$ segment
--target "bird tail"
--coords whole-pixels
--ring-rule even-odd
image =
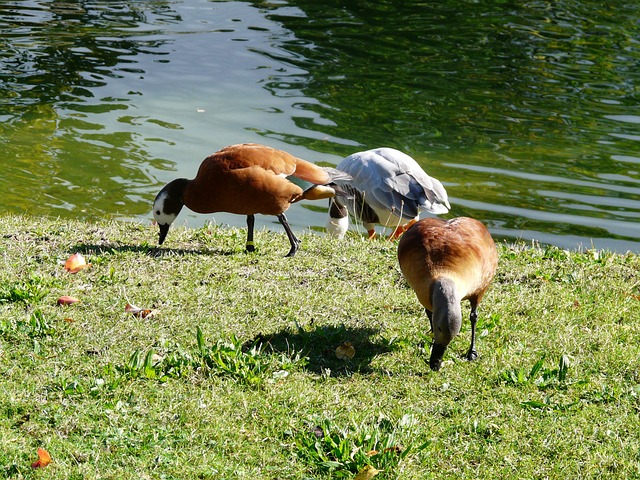
[[[347,183],[354,179],[351,175],[335,168],[329,167],[320,167],[327,172],[330,178],[330,184],[340,184]]]
[[[302,196],[295,200],[296,202],[302,200],[315,200],[332,198],[338,196],[349,199],[353,196],[341,185],[347,186],[348,182],[352,180],[352,176],[340,170],[330,167],[319,167],[315,166],[315,168],[319,168],[327,174],[323,184],[313,184],[304,190]],[[300,187],[304,188],[303,183],[309,185],[309,181],[302,180],[299,175],[293,175],[288,179]]]
[[[296,202],[302,200],[316,200],[332,198],[336,196],[336,191],[332,186],[324,185],[313,185],[303,192],[302,196],[297,199],[296,198]]]
[[[326,185],[313,185],[302,193],[304,194],[296,201],[303,200],[315,200],[332,198],[338,196],[347,199],[352,199],[353,197],[349,192],[338,185],[334,183]]]
[[[295,167],[295,171],[290,174],[289,178],[294,177],[300,180],[319,185],[327,185],[336,182],[345,182],[351,180],[352,178],[349,174],[330,167],[323,167],[298,158]]]
[[[346,200],[353,200],[354,196],[349,187],[349,185],[342,185],[333,183],[329,185],[334,189],[335,192],[335,196],[340,197]]]
[[[441,182],[434,178],[431,178],[432,184],[432,189],[424,189],[425,199],[422,206],[424,208],[428,211],[435,214],[443,214],[448,212],[451,207],[448,201],[448,196],[446,191]]]

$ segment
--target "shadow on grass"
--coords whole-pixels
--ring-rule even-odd
[[[170,248],[155,246],[145,243],[137,245],[126,244],[105,242],[100,244],[93,244],[79,243],[73,246],[69,251],[71,253],[80,253],[88,255],[114,255],[126,253],[136,253],[154,257],[171,256],[200,255],[211,255],[228,256],[247,253],[236,249],[232,250],[198,248],[194,249]]]
[[[369,373],[373,372],[370,365],[373,358],[378,355],[394,350],[384,340],[372,342],[371,337],[377,334],[379,330],[372,328],[348,328],[343,325],[327,325],[313,327],[309,330],[300,327],[295,331],[288,329],[270,334],[260,334],[244,344],[246,348],[256,345],[262,344],[264,349],[276,353],[296,353],[308,358],[306,370],[319,374],[335,376],[344,376],[355,372],[362,373]],[[339,359],[336,354],[336,348],[346,342],[350,342],[356,351],[352,359]]]

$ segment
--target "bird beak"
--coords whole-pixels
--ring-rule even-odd
[[[445,345],[433,343],[430,359],[430,368],[434,371],[440,370],[442,363],[442,359],[447,346]]]
[[[166,237],[169,230],[170,224],[158,224],[159,226],[159,240],[158,244],[161,245],[164,241]]]

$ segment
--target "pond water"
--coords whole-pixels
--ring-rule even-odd
[[[330,165],[355,151],[382,146],[395,147],[413,156],[429,174],[443,181],[453,209],[445,218],[464,215],[485,221],[496,238],[536,240],[569,248],[592,246],[617,251],[640,250],[640,4],[608,6],[594,1],[524,1],[359,2],[311,1],[238,2],[193,0],[106,1],[0,0],[0,211],[85,219],[106,218],[148,221],[153,198],[162,185],[176,177],[193,177],[203,157],[231,143],[258,142],[281,148],[310,161]],[[322,230],[326,220],[325,203],[295,205],[286,213],[295,230]],[[226,214],[200,216],[183,211],[178,222],[197,227],[206,221],[245,226],[245,218]],[[279,231],[275,218],[260,217],[257,222]]]

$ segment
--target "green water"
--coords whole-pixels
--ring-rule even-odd
[[[449,216],[469,215],[484,221],[497,238],[524,238],[569,247],[592,246],[620,251],[640,249],[640,4],[608,6],[599,2],[556,1],[324,2],[311,1],[273,2],[148,1],[0,1],[0,211],[92,219],[106,217],[148,221],[153,198],[163,184],[178,176],[193,177],[202,158],[223,146],[239,142],[261,142],[313,161],[333,164],[354,151],[388,145],[409,153],[446,186],[453,209]],[[325,225],[326,204],[294,205],[287,215],[296,230]],[[194,226],[210,221],[243,226],[245,218],[224,214],[197,216],[184,211],[178,221]],[[262,224],[278,230],[272,218],[258,218]]]

